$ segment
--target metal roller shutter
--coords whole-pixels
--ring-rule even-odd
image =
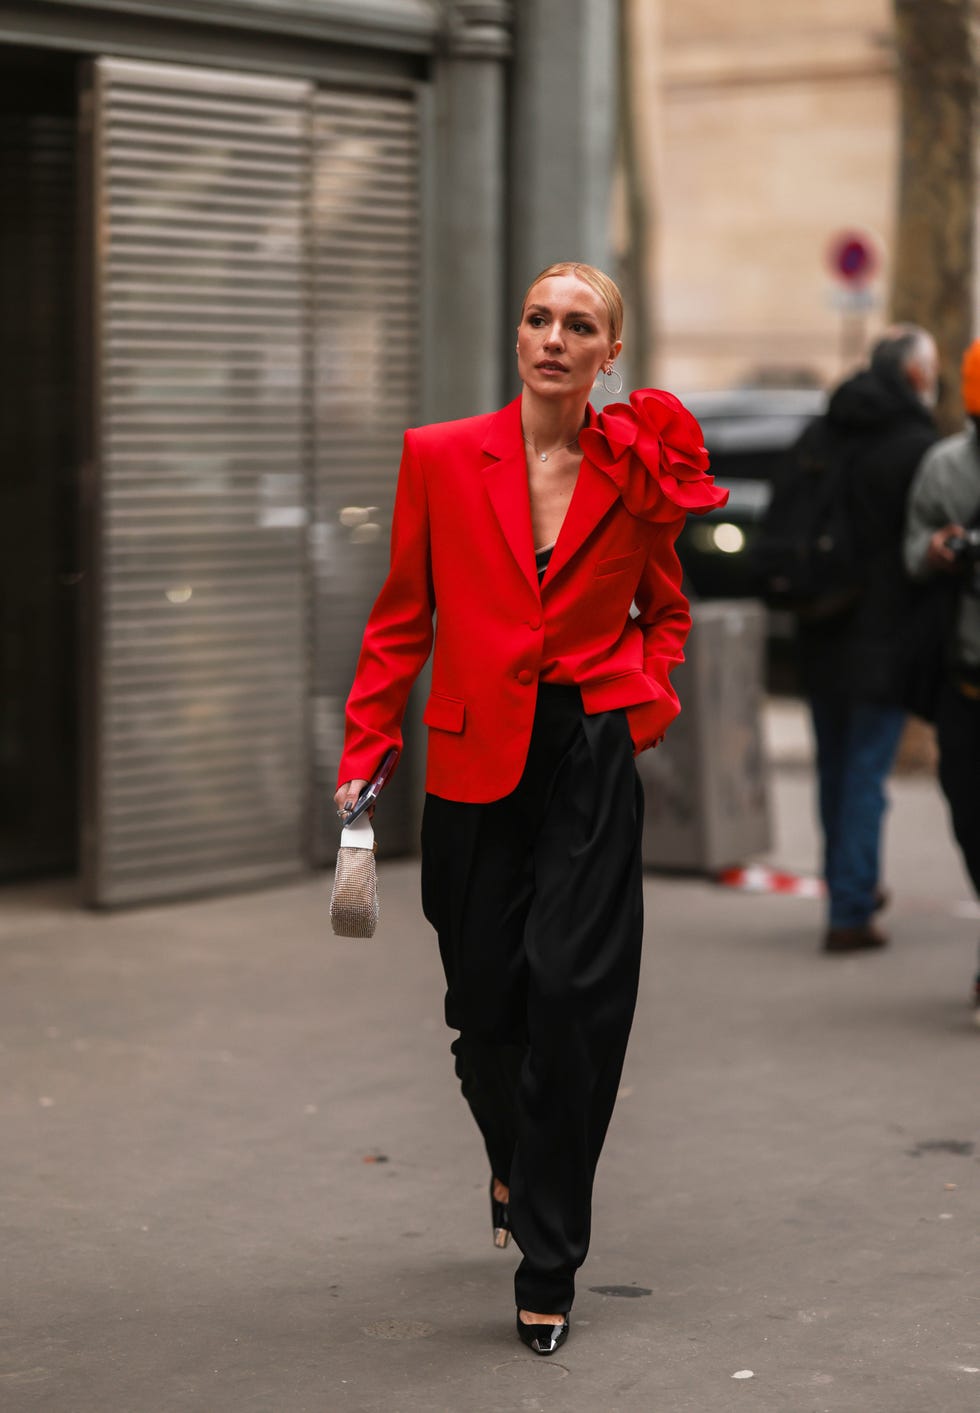
[[[93,65],[89,149],[94,189],[94,407],[91,523],[90,692],[85,879],[89,902],[116,904],[250,884],[294,872],[305,863],[308,807],[308,589],[306,575],[306,513],[309,449],[307,263],[310,86],[190,68],[104,60]]]
[[[313,114],[313,248],[316,392],[313,565],[314,599],[314,745],[317,800],[325,805],[333,791],[343,735],[343,705],[356,663],[364,622],[387,568],[390,518],[404,429],[418,422],[420,389],[420,154],[418,105],[414,91],[332,90],[315,94]],[[405,759],[387,790],[378,832],[386,853],[415,846],[413,803],[415,739],[407,722]],[[332,809],[317,810],[314,855],[325,862],[336,845]]]

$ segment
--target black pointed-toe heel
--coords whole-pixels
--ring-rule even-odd
[[[521,1321],[519,1309],[517,1315],[517,1332],[522,1342],[537,1355],[550,1355],[558,1350],[568,1337],[570,1328],[569,1316],[565,1316],[562,1324],[529,1324]]]
[[[504,1249],[508,1244],[511,1236],[509,1219],[509,1204],[497,1200],[494,1195],[494,1185],[495,1179],[491,1176],[490,1187],[490,1196],[494,1247]]]

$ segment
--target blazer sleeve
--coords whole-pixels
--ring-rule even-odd
[[[429,519],[426,486],[412,430],[405,434],[393,512],[389,572],[368,618],[353,684],[346,706],[345,745],[339,768],[338,786],[352,779],[371,779],[388,748],[402,749],[402,722],[410,691],[430,652],[433,640],[434,591],[432,581]]]
[[[683,515],[658,526],[635,596],[638,613],[636,620],[643,634],[644,674],[652,680],[657,690],[656,698],[625,708],[636,754],[658,743],[680,710],[680,703],[669,680],[669,674],[684,658],[683,648],[691,626],[688,602],[681,589],[683,573],[674,543],[686,519]]]

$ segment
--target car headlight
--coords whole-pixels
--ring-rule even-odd
[[[745,536],[742,530],[736,525],[730,522],[721,522],[711,526],[711,540],[713,545],[717,550],[727,554],[733,554],[741,552],[745,545]]]

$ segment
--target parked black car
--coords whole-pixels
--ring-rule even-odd
[[[691,394],[682,399],[701,423],[715,481],[731,491],[725,508],[689,518],[678,540],[678,551],[685,573],[685,591],[693,598],[734,598],[754,596],[757,591],[751,572],[751,550],[770,499],[773,479],[804,428],[826,408],[826,393],[817,389],[748,388],[721,392]],[[774,623],[775,636],[783,636]]]

